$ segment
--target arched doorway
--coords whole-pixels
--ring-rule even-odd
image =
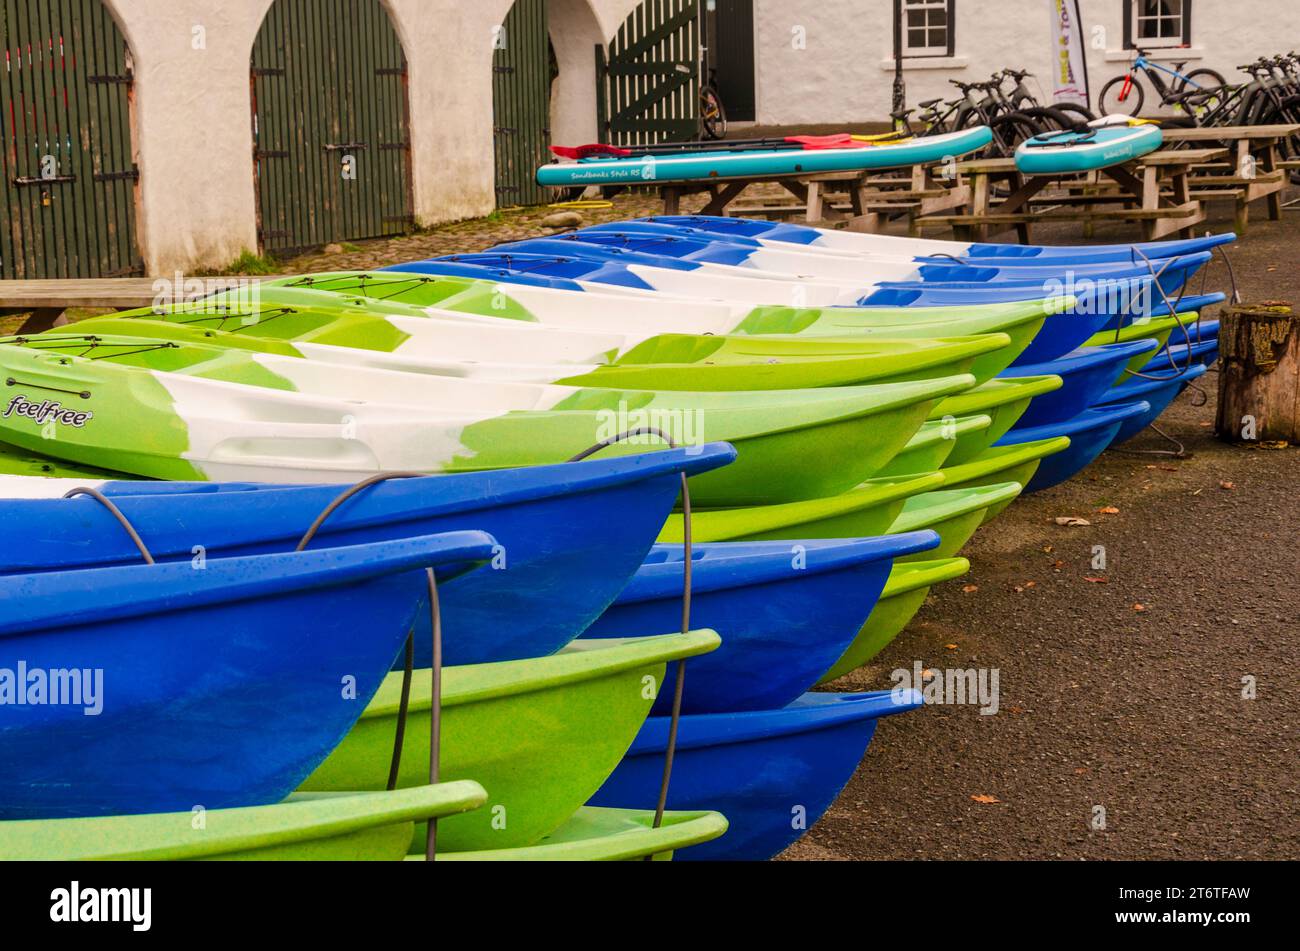
[[[275,0],[258,33],[252,56],[253,120],[260,245],[266,251],[287,252],[344,241],[405,233],[413,228],[406,60],[398,34],[380,0]]]
[[[641,144],[692,139],[699,135],[699,115],[701,39],[700,0],[644,0],[626,19],[607,48],[598,50],[597,92],[601,141],[618,145]]]
[[[5,70],[0,75],[0,216],[0,279],[89,278],[143,273],[136,228],[136,190],[139,175],[132,159],[132,62],[127,44],[101,0],[0,0],[0,45],[5,55]]]
[[[541,204],[548,200],[548,191],[535,183],[536,168],[548,160],[551,130],[550,125],[551,84],[559,70],[548,35],[548,0],[516,0],[504,20],[493,32],[493,124],[496,202],[498,207]]]

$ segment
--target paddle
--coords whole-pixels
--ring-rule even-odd
[[[558,157],[578,160],[592,158],[627,158],[694,153],[770,150],[816,150],[834,148],[856,148],[867,147],[868,143],[857,141],[848,132],[821,136],[792,136],[776,138],[761,138],[737,140],[696,141],[651,144],[622,147],[601,143],[587,144],[574,147],[550,145],[550,151]]]

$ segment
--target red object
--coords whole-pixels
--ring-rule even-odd
[[[634,154],[631,150],[605,144],[588,144],[575,147],[549,146],[550,151],[558,157],[577,160],[595,156],[628,157]]]
[[[841,133],[821,136],[802,135],[785,137],[785,141],[794,144],[802,145],[805,150],[814,150],[857,147],[862,144],[853,140],[849,133]]]

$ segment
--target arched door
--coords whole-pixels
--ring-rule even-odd
[[[549,192],[535,182],[537,168],[549,161],[551,84],[554,74],[554,62],[548,35],[547,0],[516,0],[503,23],[496,28],[493,37],[493,119],[496,194],[498,207],[542,204],[550,199]]]
[[[131,107],[132,72],[130,52],[116,24],[100,0],[0,0],[0,45],[5,60],[0,75],[0,217],[0,279],[96,278],[143,273],[136,228],[137,169],[133,163]]]
[[[253,114],[260,243],[264,251],[287,252],[344,241],[405,233],[413,228],[406,60],[399,38],[380,0],[276,0],[267,14],[255,42],[252,59]]]

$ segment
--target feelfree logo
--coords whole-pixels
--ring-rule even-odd
[[[78,428],[84,427],[88,421],[94,418],[94,412],[66,408],[58,401],[45,400],[38,403],[33,402],[23,394],[17,394],[9,401],[3,412],[3,418],[24,417],[33,420],[38,426],[50,423]]]

